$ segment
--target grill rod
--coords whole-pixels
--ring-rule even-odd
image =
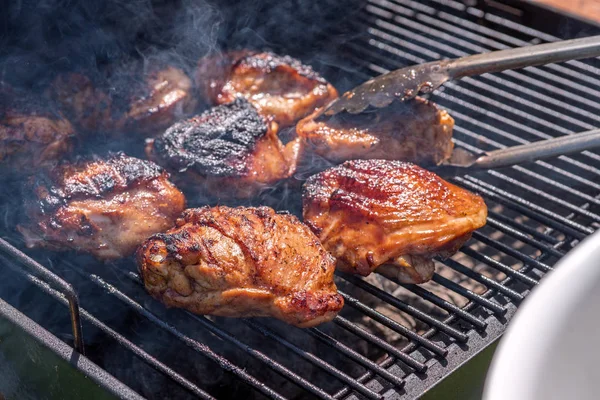
[[[82,329],[82,325],[80,317],[80,309],[78,296],[72,286],[61,278],[42,266],[19,250],[8,243],[5,239],[0,238],[0,248],[5,254],[13,259],[18,260],[21,264],[60,288],[68,300],[69,312],[74,340],[74,349],[81,354],[85,356]],[[10,264],[3,256],[1,260],[7,264]]]
[[[600,35],[585,38],[569,40],[497,51],[458,58],[441,60],[395,70],[371,79],[346,93],[323,109],[319,115],[326,115],[331,116],[343,111],[351,113],[361,113],[370,106],[380,108],[389,106],[396,97],[402,101],[411,99],[420,94],[427,94],[438,88],[448,81],[473,76],[507,70],[600,56]]]

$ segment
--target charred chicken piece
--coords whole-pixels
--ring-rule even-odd
[[[487,208],[481,197],[447,182],[436,175],[413,164],[395,161],[377,160],[353,160],[313,176],[305,183],[303,195],[303,209],[304,221],[318,236],[327,250],[338,259],[338,267],[343,271],[366,276],[376,269],[386,275],[392,276],[405,283],[422,283],[430,280],[435,268],[431,257],[438,256],[447,257],[456,252],[470,237],[473,231],[485,225],[487,216]]]
[[[453,149],[452,134],[454,121],[446,111],[440,109],[432,102],[419,98],[406,102],[394,102],[388,107],[358,114],[341,113],[331,117],[320,117],[315,119],[319,111],[298,122],[296,129],[298,135],[307,140],[307,150],[312,151],[332,162],[340,162],[352,159],[381,159],[405,161],[425,165],[437,165],[450,157]]]
[[[89,132],[114,132],[124,134],[133,132],[147,136],[155,136],[176,121],[191,113],[196,105],[191,79],[181,70],[172,66],[160,68],[158,66],[142,72],[138,64],[133,66],[123,67],[116,72],[101,78],[91,79],[79,73],[72,73],[58,76],[54,81],[49,91],[50,98],[57,101],[68,116],[82,129]]]
[[[297,138],[283,146],[277,135],[277,123],[267,122],[247,100],[239,98],[230,103],[212,108],[200,115],[173,125],[162,135],[149,144],[147,148],[148,157],[172,171],[181,182],[191,190],[198,189],[206,189],[216,197],[226,198],[231,197],[247,198],[253,195],[262,189],[292,175],[295,170],[301,142]]]
[[[196,75],[197,81],[213,104],[226,104],[241,96],[247,99],[266,117],[271,117],[282,127],[290,126],[316,109],[327,104],[338,96],[336,89],[310,67],[289,56],[280,56],[269,52],[257,53],[241,51],[201,60]]]
[[[274,317],[299,327],[310,327],[333,319],[343,306],[343,298],[338,293],[333,279],[335,260],[325,250],[311,231],[295,217],[288,214],[278,214],[268,207],[250,208],[231,208],[223,207],[187,209],[175,227],[163,234],[154,235],[141,246],[137,253],[138,265],[146,287],[150,294],[170,307],[181,307],[195,313],[234,317]]]
[[[71,151],[74,132],[72,125],[58,112],[49,105],[42,103],[40,99],[31,94],[11,88],[6,85],[0,85],[0,163],[4,177],[14,177],[19,175],[32,173],[42,168],[52,167]]]
[[[185,197],[168,179],[169,175],[154,163],[117,153],[107,158],[62,165],[48,173],[36,178],[32,184],[32,194],[26,199],[29,224],[19,227],[28,247],[45,247],[54,250],[75,250],[90,253],[100,259],[115,259],[133,254],[137,246],[154,233],[163,232],[172,226],[185,207]]]

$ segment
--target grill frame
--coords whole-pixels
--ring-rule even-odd
[[[405,289],[448,310],[449,316],[443,321],[438,321],[414,307],[356,277],[338,274],[341,279],[360,287],[430,325],[430,330],[417,337],[406,327],[372,309],[342,290],[347,306],[370,313],[371,317],[412,339],[404,349],[396,349],[367,336],[369,332],[343,317],[339,317],[332,323],[384,348],[390,354],[378,366],[347,345],[330,337],[319,329],[307,330],[308,334],[371,370],[360,377],[351,377],[289,341],[257,320],[242,320],[250,329],[280,344],[348,385],[336,393],[327,393],[292,370],[235,337],[209,319],[174,310],[169,312],[183,315],[228,343],[241,349],[315,396],[325,398],[357,398],[357,393],[370,399],[385,396],[413,398],[423,393],[499,338],[527,292],[519,293],[511,287],[517,280],[533,288],[546,271],[552,270],[546,260],[562,256],[573,244],[594,231],[592,227],[575,221],[576,214],[562,216],[491,184],[479,175],[454,179],[459,185],[483,194],[487,200],[499,203],[540,220],[550,229],[542,233],[493,210],[490,214],[489,226],[544,250],[539,257],[532,257],[482,233],[474,235],[476,240],[512,256],[526,264],[517,271],[469,247],[465,254],[488,264],[509,275],[505,280],[498,282],[455,261],[443,262],[449,267],[483,282],[493,288],[482,295],[478,295],[438,274],[434,275],[434,281],[469,300],[465,307],[459,308],[423,288],[412,285],[400,285]],[[96,326],[155,368],[178,382],[201,399],[212,396],[96,318],[79,305],[77,294],[70,284],[5,241],[0,239],[1,262],[21,272],[32,283],[70,308],[73,337],[82,339],[81,320]],[[212,359],[252,386],[257,391],[270,398],[284,398],[264,382],[258,381],[248,373],[169,323],[168,319],[155,315],[100,276],[92,275],[88,279],[155,324],[157,328],[169,332],[187,344],[191,349]],[[596,213],[586,211],[589,204],[598,205],[598,191],[596,196],[565,190],[571,195],[582,199],[581,205],[572,205],[573,211],[596,222],[600,220]],[[405,0],[370,0],[369,3],[408,4],[415,9],[428,10],[431,4],[447,7],[460,4],[451,0],[436,0],[417,2]],[[499,181],[511,182],[511,176],[499,171],[490,175]],[[123,278],[140,282],[135,272],[115,271]],[[595,153],[588,153],[584,157],[589,168],[600,159]],[[579,158],[563,157],[563,161],[578,168]],[[482,136],[459,125],[458,134]],[[533,173],[535,178],[543,176],[524,167],[517,167],[521,174]],[[407,53],[405,58],[416,63],[427,60]],[[554,203],[561,199],[546,193],[536,193]],[[451,114],[469,122],[469,116],[450,110]],[[465,333],[456,328],[456,324],[473,326]],[[441,348],[439,335],[448,340],[453,343]],[[461,146],[477,150],[470,143],[456,139]],[[553,236],[557,230],[565,234],[565,239],[560,240]],[[73,347],[83,349],[83,341],[76,339]],[[558,169],[551,163],[542,163],[544,169]],[[460,83],[450,89],[465,93]],[[501,291],[513,301],[508,301],[496,291]],[[405,373],[401,368],[408,368],[418,372]],[[447,360],[444,366],[434,354]],[[477,79],[467,84],[482,85]],[[514,27],[513,22],[506,18],[506,24]],[[593,174],[600,175],[600,169],[594,168]],[[540,32],[541,39],[552,39]],[[527,140],[513,136],[512,141]],[[500,141],[485,144],[502,145]],[[585,64],[577,61],[577,69]],[[74,271],[85,274],[75,266]],[[421,19],[428,15],[424,10]]]

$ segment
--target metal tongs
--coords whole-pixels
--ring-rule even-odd
[[[498,51],[454,59],[441,60],[400,69],[376,77],[347,92],[342,96],[328,105],[319,115],[331,116],[343,111],[354,114],[360,113],[370,106],[380,108],[388,106],[395,99],[402,101],[408,100],[418,95],[432,92],[448,81],[470,76],[559,62],[600,56],[600,35],[584,38]]]
[[[541,159],[580,152],[586,150],[600,146],[600,128],[589,131],[531,143],[483,153],[475,154],[461,148],[454,149],[451,158],[440,165],[429,169],[442,177],[450,177],[483,170],[505,167]]]

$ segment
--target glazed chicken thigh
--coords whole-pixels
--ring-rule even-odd
[[[323,116],[318,118],[319,110],[297,123],[296,133],[307,141],[307,151],[312,151],[330,161],[336,163],[354,159],[383,159],[405,161],[423,165],[439,164],[451,156],[453,147],[452,134],[454,122],[447,112],[438,108],[434,103],[418,97],[408,102],[394,102],[388,107],[358,114],[340,113],[331,117]]]
[[[75,250],[90,253],[100,259],[115,259],[133,254],[137,246],[154,233],[165,231],[172,226],[185,207],[185,197],[168,179],[169,175],[154,163],[134,158],[118,153],[107,158],[62,165],[33,179],[25,198],[29,220],[27,224],[17,227],[24,237],[28,247],[45,247],[54,250]]]
[[[72,140],[75,133],[71,124],[60,113],[31,94],[0,84],[0,163],[3,176],[13,177],[34,172],[41,168],[50,167],[56,164],[72,150]]]
[[[49,98],[58,103],[67,115],[78,127],[87,132],[105,132],[126,135],[133,132],[148,137],[155,136],[176,121],[192,112],[197,102],[193,93],[192,81],[181,69],[171,66],[154,65],[144,70],[140,64],[135,63],[120,68],[113,72],[90,78],[80,73],[71,73],[60,75],[53,82],[48,92]]]
[[[249,100],[263,116],[273,118],[281,128],[289,126],[337,97],[337,90],[309,66],[303,64],[298,60],[288,56],[281,56],[270,52],[256,53],[248,51],[238,51],[201,60],[196,75],[198,86],[203,87],[205,94],[213,104],[226,104],[238,97],[243,97]]]
[[[300,327],[309,327],[331,320],[343,306],[343,298],[338,294],[333,278],[335,260],[325,250],[311,231],[295,217],[288,214],[278,214],[268,207],[250,208],[231,208],[223,207],[187,209],[175,227],[163,234],[154,235],[141,246],[137,253],[138,265],[146,287],[150,294],[170,307],[181,307],[195,313],[234,317],[271,316]]]
[[[473,231],[486,224],[487,208],[482,198],[443,180],[436,175],[413,164],[395,161],[377,160],[354,160],[312,176],[305,184],[303,195],[303,209],[304,221],[318,236],[327,250],[338,259],[338,267],[343,271],[366,276],[376,269],[388,276],[392,276],[406,283],[422,283],[430,279],[434,271],[433,256],[447,257],[457,251],[470,237]]]
[[[209,192],[215,198],[249,197],[280,180],[291,176],[295,171],[300,145],[298,138],[283,146],[277,135],[277,124],[265,120],[247,100],[239,98],[230,103],[210,109],[200,115],[185,121],[178,122],[148,145],[147,150],[148,157],[172,171],[177,180],[191,190],[198,189]]]

